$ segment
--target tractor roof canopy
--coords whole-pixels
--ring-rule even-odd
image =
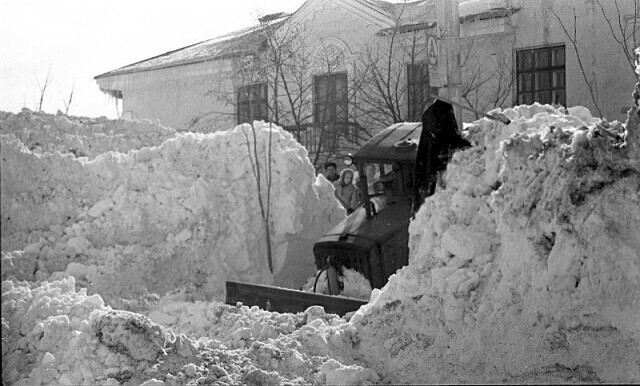
[[[397,123],[385,129],[365,143],[354,155],[354,159],[357,163],[366,162],[377,162],[390,163],[394,162],[407,163],[415,163],[422,129],[422,123],[418,122],[410,123]]]

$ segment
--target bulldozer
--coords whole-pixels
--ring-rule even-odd
[[[345,157],[346,166],[356,169],[361,206],[317,241],[314,245],[313,251],[318,274],[324,272],[329,294],[321,294],[268,286],[226,281],[226,303],[234,305],[239,302],[249,306],[256,305],[271,311],[286,312],[301,312],[313,305],[324,306],[325,312],[343,315],[356,310],[366,302],[356,299],[340,296],[342,284],[340,277],[345,268],[352,269],[360,273],[368,280],[373,288],[382,288],[392,274],[409,263],[408,230],[410,221],[426,198],[435,192],[439,174],[444,171],[453,153],[470,145],[460,134],[451,101],[435,98],[427,104],[421,122],[397,123],[385,129],[365,143],[358,151]]]

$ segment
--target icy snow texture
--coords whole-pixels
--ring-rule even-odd
[[[91,159],[58,152],[37,154],[29,150],[12,135],[1,135],[2,164],[2,224],[3,278],[13,275],[20,280],[27,280],[44,279],[52,272],[67,271],[92,293],[99,293],[111,305],[122,307],[121,299],[138,298],[148,293],[162,294],[188,285],[207,298],[222,299],[225,279],[298,287],[315,271],[312,247],[314,242],[346,215],[332,195],[333,186],[322,177],[316,177],[306,152],[290,134],[256,121],[255,139],[250,125],[239,126],[232,130],[207,135],[188,133],[176,134],[156,147],[144,147],[123,153],[107,152]],[[260,168],[262,199],[266,204],[268,140],[272,136],[272,171],[270,217],[274,275],[268,269],[265,235],[253,166],[257,157]],[[1,128],[24,126],[23,132],[40,133],[48,141],[54,139],[46,129],[65,117],[23,112],[17,117],[4,112]],[[137,125],[124,121],[104,123],[119,135],[134,137],[132,143],[138,143],[139,138],[163,138],[169,129],[144,123]],[[63,136],[54,147],[60,149],[77,145]],[[89,125],[85,129],[89,134],[96,127]],[[82,132],[82,125],[73,129]]]
[[[344,320],[324,312],[319,306],[297,315],[270,313],[259,309],[200,302],[181,302],[175,297],[157,308],[176,316],[172,324],[174,329],[194,332],[193,328],[199,325],[201,335],[195,339],[167,328],[140,314],[105,307],[100,295],[87,296],[85,288],[76,292],[74,278],[70,277],[32,287],[26,282],[3,281],[2,286],[2,333],[3,383],[28,386],[44,384],[70,385],[163,384],[210,384],[217,381],[223,384],[246,385],[280,384],[286,382],[299,385],[329,382],[335,384],[369,384],[379,379],[376,373],[354,363],[343,353],[354,347],[354,328]]]
[[[627,130],[620,124],[594,119],[585,108],[571,108],[568,115],[549,106],[535,104],[501,111],[513,121],[507,126],[483,118],[469,127],[467,135],[474,147],[455,154],[444,176],[444,184],[424,203],[410,227],[410,264],[392,277],[386,287],[351,319],[358,327],[363,359],[389,383],[424,382],[640,382],[640,181],[640,135],[638,110],[631,110]]]
[[[84,156],[92,159],[101,154],[111,151],[126,153],[130,150],[156,146],[168,139],[174,137],[176,133],[174,129],[161,126],[152,123],[148,120],[137,121],[117,120],[110,120],[106,118],[90,118],[67,116],[59,113],[55,116],[43,113],[35,113],[26,108],[17,114],[0,111],[1,134],[13,134],[28,148],[37,153],[58,151],[62,153],[71,153],[79,157]]]

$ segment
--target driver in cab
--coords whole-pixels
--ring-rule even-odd
[[[390,173],[379,178],[373,185],[373,193],[376,196],[370,197],[370,201],[372,205],[373,213],[376,214],[378,213],[388,206],[394,204],[393,195],[393,174]]]

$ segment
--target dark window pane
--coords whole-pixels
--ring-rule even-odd
[[[563,91],[553,91],[552,94],[552,100],[554,105],[558,105],[566,106],[565,97],[565,92]]]
[[[552,50],[552,66],[564,66],[565,64],[565,52],[564,47],[557,47]]]
[[[344,123],[348,121],[347,110],[346,105],[341,104],[337,104],[336,107],[336,117],[335,121],[337,122]]]
[[[550,73],[548,72],[541,72],[535,74],[535,89],[538,90],[549,90],[551,85],[550,80]]]
[[[432,91],[429,84],[429,78],[428,65],[425,63],[407,64],[407,78],[408,86],[407,91],[408,113],[408,119],[414,121],[419,120],[423,109],[430,92]]]
[[[518,86],[518,90],[521,92],[525,92],[533,90],[532,89],[532,82],[533,74],[527,73],[525,74],[521,74],[518,78],[519,82]]]
[[[336,100],[340,102],[345,102],[348,98],[348,92],[346,74],[343,76],[339,76],[341,77],[336,78]]]
[[[522,93],[524,94],[520,94],[518,98],[518,104],[531,104],[532,102],[532,98],[530,93]]]
[[[314,84],[315,93],[314,116],[315,122],[321,125],[325,125],[333,123],[337,121],[347,121],[348,117],[348,95],[347,74],[342,73],[340,74],[334,74],[318,76],[314,78],[315,86]],[[325,141],[330,140],[325,137]]]
[[[554,89],[560,88],[564,88],[565,86],[565,73],[564,69],[559,71],[554,71],[553,74],[553,84],[552,84]]]
[[[536,101],[542,104],[550,104],[552,103],[551,98],[551,92],[549,91],[544,91],[542,92],[536,92],[535,95],[535,101]]]
[[[267,84],[256,84],[254,85],[242,86],[238,88],[237,97],[237,115],[238,123],[252,122],[254,120],[268,120],[268,109],[267,88]]]
[[[549,55],[549,50],[545,49],[540,49],[542,50],[537,50],[535,54],[535,59],[536,57],[535,64],[536,68],[545,68],[550,66]]]
[[[524,71],[529,70],[533,68],[533,52],[529,50],[525,51],[518,52],[517,56],[518,60],[518,69]]]

